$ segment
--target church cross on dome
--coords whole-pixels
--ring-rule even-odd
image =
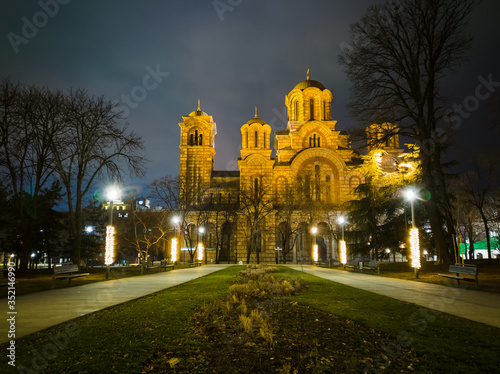
[[[307,69],[307,80],[310,80],[310,70],[308,66]]]

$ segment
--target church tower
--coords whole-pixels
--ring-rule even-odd
[[[183,116],[183,122],[178,124],[181,128],[180,151],[180,174],[181,178],[180,195],[181,202],[185,204],[195,204],[201,202],[203,190],[205,191],[210,187],[211,174],[214,168],[214,161],[215,153],[214,144],[215,136],[217,132],[216,125],[212,117],[200,109],[200,103],[198,100],[198,108],[187,116]]]
[[[261,154],[268,160],[271,156],[270,139],[271,131],[272,131],[271,127],[262,120],[257,117],[257,108],[255,108],[255,116],[242,126],[241,129],[242,140],[241,159],[245,159],[249,154]]]

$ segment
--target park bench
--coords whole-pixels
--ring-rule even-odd
[[[151,263],[152,262],[148,262],[145,268],[145,270],[151,270],[158,269],[160,272],[161,261],[154,261]]]
[[[61,264],[60,266],[54,266],[53,281],[56,279],[61,280],[68,279],[68,285],[70,285],[73,278],[77,278],[87,276],[90,274],[88,273],[79,273],[79,268],[77,264],[73,264],[70,262]]]
[[[478,283],[478,269],[475,265],[469,264],[463,264],[457,263],[454,265],[450,265],[449,270],[450,273],[454,273],[457,275],[439,274],[439,276],[457,280],[457,286],[459,286],[461,280],[466,281],[475,282],[477,289]],[[475,277],[473,278],[465,277],[462,275],[469,275]]]
[[[359,265],[360,272],[362,273],[366,271],[375,273],[375,272],[379,274],[379,265],[377,262],[376,267],[370,265],[366,265],[362,262],[360,262]]]
[[[202,264],[202,262],[192,262],[191,264],[190,262],[190,267],[194,267],[201,266]]]
[[[358,266],[354,265],[346,264],[342,267],[344,267],[344,269],[353,269],[351,270],[356,271],[358,268]]]
[[[174,270],[174,264],[168,264],[168,261],[164,260],[163,259],[160,263],[160,269],[164,269],[165,271],[170,268],[173,270]]]

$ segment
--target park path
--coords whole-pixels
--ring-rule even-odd
[[[33,293],[16,297],[15,302],[16,311],[15,318],[15,331],[16,339],[66,321],[109,307],[169,288],[232,266],[227,264],[214,264],[186,269],[174,270],[147,275],[93,283],[76,287],[70,287]],[[2,316],[2,321],[0,325],[0,344],[9,341],[8,330],[10,325],[7,319],[14,315],[8,313],[7,298],[0,299]]]
[[[336,270],[309,265],[286,265],[293,269],[301,271],[326,279],[371,292],[412,303],[474,321],[500,328],[500,294],[466,289],[453,286],[454,281],[450,280],[450,286],[439,285],[422,282],[396,279],[373,275],[357,273],[350,271]]]

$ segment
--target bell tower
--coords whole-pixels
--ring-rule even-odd
[[[200,101],[198,101],[198,108],[187,116],[182,116],[183,120],[179,125],[181,129],[180,150],[180,202],[189,205],[194,205],[201,202],[203,191],[207,190],[210,185],[211,175],[214,168],[214,161],[215,153],[214,144],[215,136],[217,132],[216,125],[212,117],[200,109]]]
[[[255,109],[255,116],[241,127],[242,143],[242,148],[240,151],[241,159],[245,159],[249,154],[262,154],[266,159],[270,159],[271,156],[270,139],[272,128],[257,116],[257,106]]]

